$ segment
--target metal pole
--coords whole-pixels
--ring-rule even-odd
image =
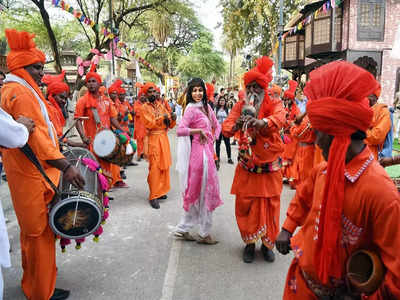
[[[280,4],[279,19],[279,41],[278,66],[278,75],[280,79],[281,77],[281,73],[282,55],[282,42],[283,24],[283,0],[280,0]]]
[[[112,57],[111,64],[111,68],[112,80],[115,76],[115,69],[114,52],[114,39],[112,39],[111,44],[111,51]],[[113,5],[112,0],[109,0],[109,14],[111,30],[113,32],[114,27],[113,20]]]
[[[332,41],[331,48],[332,52],[335,52],[336,50],[336,31],[335,33],[336,27],[336,10],[334,6],[333,6],[331,11],[332,15],[331,18],[332,22],[331,33],[331,37]]]

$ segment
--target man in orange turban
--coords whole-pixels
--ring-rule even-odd
[[[223,134],[228,137],[233,136],[236,132],[240,131],[239,148],[239,163],[236,170],[231,190],[232,194],[236,195],[236,206],[235,211],[237,223],[243,240],[246,245],[243,254],[243,260],[247,263],[253,262],[255,254],[255,243],[261,239],[262,243],[261,250],[266,261],[274,262],[275,256],[272,250],[279,228],[280,196],[282,189],[282,180],[280,156],[283,150],[283,146],[280,131],[285,121],[285,113],[281,100],[275,101],[270,98],[267,93],[269,83],[272,79],[271,70],[273,63],[268,57],[263,57],[257,60],[257,66],[244,75],[244,81],[246,88],[246,98],[236,103],[222,126]],[[253,114],[247,116],[243,113]]]
[[[400,198],[397,189],[385,171],[374,158],[369,148],[364,144],[365,134],[369,127],[374,114],[369,106],[367,98],[379,85],[370,73],[348,62],[340,61],[327,64],[313,71],[304,91],[308,98],[307,111],[310,122],[316,133],[316,142],[322,150],[326,162],[313,169],[310,177],[297,189],[296,194],[289,206],[286,220],[276,242],[278,251],[285,255],[292,249],[295,256],[288,273],[283,299],[305,299],[400,299],[400,257],[398,253],[400,246],[400,236],[398,232],[400,224]],[[376,291],[372,291],[367,295],[361,295],[363,291],[351,273],[347,273],[346,264],[351,256],[360,249],[372,251],[380,257],[386,271],[382,282]],[[297,227],[301,227],[296,235],[292,237]]]
[[[82,140],[93,153],[93,141],[99,130],[106,129],[110,129],[111,125],[115,128],[123,131],[117,120],[117,112],[106,96],[104,94],[100,93],[101,79],[100,75],[96,73],[93,65],[91,69],[86,75],[86,85],[88,90],[84,96],[78,99],[74,116],[77,120],[77,130]],[[108,176],[111,176],[111,187],[123,188],[128,187],[122,180],[119,170],[116,166],[102,159],[99,159],[99,163]],[[83,121],[78,119],[81,117],[88,117],[88,119]],[[97,111],[98,118],[94,116]]]
[[[141,92],[139,92],[138,95],[137,99],[134,104],[134,127],[135,125],[134,133],[134,137],[137,143],[137,160],[139,161],[144,158],[144,140],[146,136],[146,129],[143,123],[142,118],[142,107],[143,105],[146,101],[147,100],[145,95]]]
[[[53,190],[38,170],[19,149],[7,149],[3,152],[3,161],[14,207],[20,228],[20,237],[23,273],[22,284],[22,289],[26,297],[31,300],[66,299],[69,295],[69,291],[59,289],[55,289],[56,277],[55,239],[54,234],[49,225],[48,207],[54,196]],[[60,152],[56,133],[50,120],[46,106],[46,100],[38,86],[41,82],[45,60],[45,56],[35,45],[33,40],[34,35],[27,32],[20,32],[7,28],[5,32],[8,42],[10,51],[7,57],[7,66],[10,72],[2,89],[1,102],[1,107],[15,119],[22,115],[32,119],[35,125],[35,131],[29,136],[28,144],[36,155],[45,172],[52,182],[57,186],[60,176],[60,171],[63,171],[63,179],[82,189],[84,185],[84,180],[77,169],[67,161]]]
[[[374,113],[373,119],[370,126],[366,132],[367,137],[366,140],[367,145],[369,146],[374,155],[375,159],[378,159],[379,153],[383,148],[384,143],[387,135],[391,129],[392,125],[390,116],[390,112],[387,105],[382,103],[378,103],[381,91],[380,85],[371,95],[368,95],[369,103]]]
[[[149,197],[150,205],[155,209],[160,209],[159,200],[167,199],[167,194],[170,189],[170,177],[169,170],[172,163],[171,159],[170,148],[167,132],[169,128],[173,128],[175,125],[176,116],[171,116],[164,104],[157,100],[156,95],[157,93],[155,84],[151,82],[147,82],[141,89],[141,93],[146,96],[148,101],[142,106],[141,117],[144,125],[148,132],[148,150],[149,172],[147,180],[148,182],[150,193]]]
[[[294,188],[294,181],[297,176],[297,172],[295,172],[295,162],[296,152],[298,145],[297,140],[293,136],[290,131],[300,112],[296,104],[295,99],[295,91],[297,87],[297,82],[289,79],[289,87],[284,93],[283,98],[283,102],[286,112],[286,121],[284,127],[284,151],[282,155],[282,168],[283,178],[284,182],[288,182]],[[279,95],[282,93],[279,91]],[[270,91],[273,89],[271,87]]]

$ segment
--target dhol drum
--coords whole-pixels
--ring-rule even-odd
[[[132,153],[129,155],[125,154],[127,153],[126,145],[122,144],[119,139],[112,130],[105,129],[98,132],[95,137],[93,143],[93,150],[96,155],[100,158],[104,160],[120,166],[126,165],[132,160],[134,153]]]
[[[104,211],[102,191],[96,173],[90,170],[80,159],[85,158],[96,160],[93,154],[84,148],[75,147],[77,148],[70,148],[63,153],[67,160],[79,170],[85,180],[84,190],[79,190],[70,183],[61,179],[59,186],[61,198],[52,203],[49,214],[49,222],[52,229],[56,234],[64,238],[73,239],[82,238],[88,236],[97,230],[102,221]]]

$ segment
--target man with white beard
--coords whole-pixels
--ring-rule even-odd
[[[222,126],[223,134],[228,137],[232,136],[238,131],[240,132],[239,145],[239,160],[232,186],[231,193],[236,195],[236,206],[235,211],[237,223],[243,240],[246,245],[243,254],[243,260],[247,263],[253,262],[255,254],[255,245],[258,240],[262,241],[261,250],[266,261],[272,262],[276,259],[272,249],[279,230],[280,196],[282,188],[281,162],[280,156],[283,151],[283,143],[279,133],[285,121],[285,112],[281,101],[271,100],[267,93],[268,85],[272,79],[271,70],[273,63],[268,57],[263,57],[257,60],[257,66],[244,75],[246,90],[246,98],[236,103]]]

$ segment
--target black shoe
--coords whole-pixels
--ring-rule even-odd
[[[274,252],[270,249],[269,249],[263,244],[262,243],[261,250],[261,251],[263,255],[265,261],[270,262],[274,262],[275,260],[275,256]]]
[[[138,163],[132,162],[132,161],[128,163],[127,166],[138,166]]]
[[[2,175],[2,180],[5,181],[7,181],[7,178],[5,174]]]
[[[236,145],[236,140],[235,140],[230,144],[232,145]]]
[[[159,196],[158,200],[165,200],[169,197],[166,195],[164,195],[160,197]]]
[[[70,291],[56,288],[55,289],[52,296],[51,296],[50,300],[60,300],[67,299],[69,297],[70,293]]]
[[[228,160],[228,164],[234,164],[233,160],[230,158]]]
[[[243,261],[246,263],[252,263],[254,261],[255,253],[255,245],[254,243],[252,244],[247,244],[244,249],[243,256]]]
[[[124,171],[120,171],[120,175],[123,180],[125,180],[127,178],[125,172]]]
[[[153,199],[149,201],[152,208],[156,209],[160,209],[160,207],[158,199]]]

